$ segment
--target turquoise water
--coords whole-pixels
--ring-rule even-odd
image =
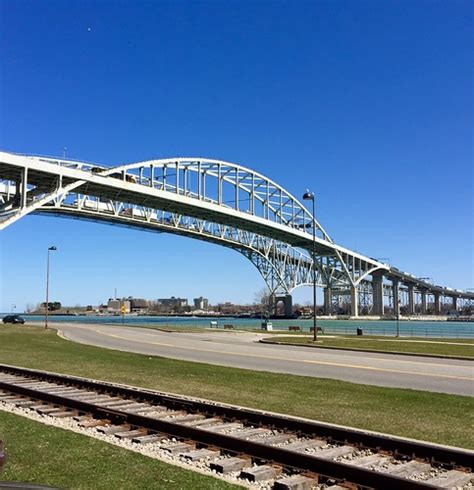
[[[185,326],[209,327],[211,321],[217,321],[218,325],[222,328],[224,324],[232,324],[235,328],[250,329],[260,328],[260,320],[247,318],[160,317],[141,316],[125,317],[125,325],[146,325],[160,327],[187,325]],[[399,321],[400,334],[404,336],[431,337],[462,338],[474,338],[474,323],[452,322],[405,321]],[[382,335],[395,335],[397,321],[332,320],[318,320],[318,325],[324,329],[325,333],[356,334],[356,328],[362,328],[365,334]],[[94,323],[113,324],[122,324],[122,317],[86,316],[49,316],[49,323],[60,322]],[[286,330],[290,325],[299,325],[303,331],[308,331],[313,324],[312,320],[272,320],[273,328]],[[44,321],[44,316],[24,315],[25,319],[33,321]]]

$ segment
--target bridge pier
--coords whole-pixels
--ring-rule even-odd
[[[273,297],[273,306],[272,310],[274,315],[277,316],[277,307],[279,302],[283,302],[284,308],[284,316],[287,317],[292,317],[293,315],[293,309],[292,298],[291,294],[278,294],[280,295],[275,294]]]
[[[400,314],[400,309],[399,288],[399,281],[396,279],[392,279],[392,289],[393,297],[392,295],[394,315],[398,317]]]
[[[427,291],[425,290],[423,290],[419,293],[421,293],[421,314],[426,315],[427,311]]]
[[[351,299],[351,317],[355,317],[359,316],[359,296],[358,287],[356,286],[351,285],[350,289]]]
[[[324,290],[324,311],[325,315],[332,315],[332,288],[328,286]]]
[[[436,315],[440,315],[441,311],[440,297],[440,293],[434,293],[434,314]]]
[[[452,309],[456,311],[457,309],[457,299],[456,297],[452,297]]]
[[[412,285],[408,285],[408,314],[410,315],[414,315],[415,313],[415,303],[414,286]]]
[[[382,316],[384,315],[384,305],[383,278],[383,274],[379,273],[373,273],[372,276],[373,301],[373,311],[375,315]]]

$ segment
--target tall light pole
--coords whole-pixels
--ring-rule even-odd
[[[313,266],[313,341],[317,341],[317,326],[316,303],[317,303],[316,296],[316,231],[315,208],[315,197],[313,192],[311,192],[307,189],[303,196],[303,200],[312,200],[312,211],[313,221],[312,225],[313,233],[312,254]]]
[[[50,257],[50,253],[51,251],[55,251],[58,249],[54,246],[50,246],[49,248],[48,246],[47,259],[47,266],[46,287],[46,293],[45,314],[45,329],[49,328],[48,327],[48,323],[49,301],[49,275]]]

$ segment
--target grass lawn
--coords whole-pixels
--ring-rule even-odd
[[[319,335],[317,343],[313,343],[312,336],[305,335],[285,336],[279,336],[265,339],[274,342],[295,344],[310,345],[313,347],[325,347],[375,350],[385,352],[412,353],[429,355],[456,356],[470,358],[474,359],[474,340],[467,339],[454,339],[434,338],[430,339],[418,338],[404,338],[396,339],[384,336],[364,336],[358,337],[354,336],[350,337],[341,336],[327,337]]]
[[[124,383],[283,413],[451,445],[474,448],[473,418],[474,410],[473,398],[468,397],[411,390],[364,385],[335,380],[247,370],[134,354],[78,344],[61,339],[54,332],[35,327],[1,325],[0,330],[0,362]]]
[[[240,487],[141,455],[80,434],[49,426],[8,413],[0,412],[0,437],[4,440],[7,459],[3,472],[0,476],[2,480],[47,484],[61,488],[88,489],[165,488],[188,489],[192,490],[201,488],[212,489],[236,489]]]

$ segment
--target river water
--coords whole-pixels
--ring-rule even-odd
[[[124,321],[125,325],[133,326],[144,325],[164,328],[176,326],[197,327],[209,327],[211,321],[216,321],[219,327],[223,328],[224,324],[230,324],[239,329],[260,329],[260,320],[247,318],[183,317],[136,316],[125,316]],[[474,323],[461,322],[399,321],[399,327],[401,336],[432,337],[459,338],[474,339]],[[395,336],[398,322],[387,320],[382,321],[370,320],[318,320],[318,326],[324,329],[325,333],[356,334],[357,328],[361,328],[364,334],[373,335],[384,335]],[[49,323],[64,322],[115,324],[122,324],[122,316],[75,316],[49,315]],[[312,320],[297,320],[272,320],[273,328],[287,330],[289,325],[297,325],[304,331],[308,331],[313,324]],[[45,316],[37,315],[23,315],[27,321],[43,321]]]

